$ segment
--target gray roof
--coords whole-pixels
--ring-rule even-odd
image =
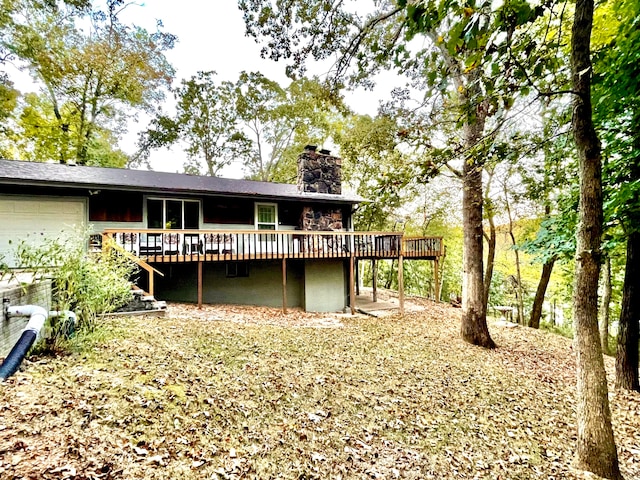
[[[296,185],[183,174],[151,171],[83,166],[76,166],[54,163],[29,162],[10,160],[0,160],[0,184],[4,184],[95,189],[111,189],[152,192],[167,192],[187,194],[200,194],[299,200],[344,203],[357,203],[363,201],[362,197],[352,194],[336,195],[332,194],[304,193],[299,192]]]

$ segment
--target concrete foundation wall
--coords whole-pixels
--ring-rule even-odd
[[[346,286],[344,264],[343,260],[307,260],[305,266],[305,310],[311,312],[329,312],[342,311],[346,305]]]
[[[51,305],[52,288],[50,280],[42,280],[24,287],[17,285],[0,286],[0,296],[4,304],[5,299],[9,301],[9,306],[32,305],[39,305],[49,312]],[[4,314],[4,308],[0,308],[0,357],[4,357],[8,354],[22,334],[22,330],[26,325],[29,319],[28,317],[16,317],[6,318]]]
[[[204,263],[203,268],[203,302],[211,304],[234,304],[282,307],[282,265],[279,261],[268,261],[248,262],[248,276],[227,277],[227,267],[225,263]],[[165,277],[156,276],[155,295],[159,300],[188,302],[197,302],[197,264],[167,265],[158,264],[154,266],[164,273]],[[303,307],[304,265],[302,261],[287,260],[287,306],[292,307]]]

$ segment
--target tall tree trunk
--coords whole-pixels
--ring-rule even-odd
[[[489,234],[486,236],[488,249],[487,256],[487,264],[484,277],[484,302],[485,306],[488,305],[495,261],[496,247],[496,230],[492,213],[488,218],[489,228]]]
[[[53,86],[43,78],[42,78],[53,106],[53,111],[59,126],[62,132],[63,141],[60,147],[59,158],[59,163],[66,164],[68,160],[69,140],[69,124],[64,122],[61,114],[59,105]]]
[[[539,328],[544,300],[546,292],[548,286],[555,262],[555,257],[553,257],[543,264],[542,270],[535,297],[533,302],[531,314],[529,320],[529,327],[534,328]]]
[[[555,262],[557,258],[554,255],[543,264],[541,275],[536,291],[528,326],[532,328],[539,328],[542,312],[544,300]],[[545,207],[545,218],[548,218],[551,212],[551,208],[548,202],[548,191]],[[545,168],[545,185],[549,184],[548,177],[548,172],[546,166]],[[555,305],[554,303],[552,316],[552,320],[555,326]],[[548,154],[545,151],[545,160],[549,158]],[[545,161],[545,165],[548,163]]]
[[[590,43],[594,4],[593,0],[576,0],[571,43],[572,82],[575,93],[572,124],[579,162],[580,194],[576,255],[576,267],[573,306],[573,314],[576,331],[577,377],[577,448],[576,467],[596,474],[608,479],[622,479],[612,429],[606,376],[597,323],[598,306],[597,301],[602,222],[601,153],[599,140],[593,125],[590,91],[591,76]]]
[[[496,346],[489,333],[486,318],[486,305],[484,301],[483,260],[483,232],[482,219],[483,207],[482,162],[471,153],[470,157],[465,159],[463,166],[463,284],[461,335],[464,340],[472,344],[492,349]],[[484,105],[479,105],[477,114],[474,122],[468,122],[464,127],[465,145],[470,152],[482,137],[486,115]]]
[[[603,285],[603,293],[602,300],[600,305],[599,324],[600,339],[603,353],[610,354],[609,343],[609,327],[610,305],[612,292],[611,277],[611,261],[609,256],[607,255],[604,260],[602,273]]]
[[[640,232],[632,232],[627,238],[627,254],[621,313],[620,313],[616,360],[616,388],[640,391],[638,372],[639,362],[639,339],[640,303],[638,299],[640,295],[640,255]]]
[[[496,251],[496,231],[494,219],[495,213],[494,206],[489,194],[494,171],[489,171],[487,186],[485,194],[484,205],[487,219],[489,226],[489,233],[483,232],[486,240],[488,249],[487,256],[487,263],[484,278],[484,302],[485,308],[488,305]]]
[[[516,270],[516,281],[515,288],[516,292],[518,325],[524,325],[524,293],[522,285],[521,267],[520,262],[519,251],[517,248],[517,244],[514,232],[513,223],[506,182],[504,184],[504,190],[505,206],[508,214],[509,226],[509,235],[511,239],[515,256]]]
[[[525,325],[524,314],[524,290],[522,281],[521,268],[520,256],[515,244],[515,238],[512,233],[512,240],[514,243],[514,249],[516,264],[517,284],[516,286],[518,294],[517,296],[518,320],[519,325]]]

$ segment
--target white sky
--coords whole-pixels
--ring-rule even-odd
[[[162,20],[165,31],[178,36],[179,41],[173,50],[167,52],[167,57],[176,69],[178,78],[187,78],[199,71],[216,70],[221,80],[236,80],[239,73],[243,70],[258,70],[271,79],[285,83],[284,64],[263,60],[259,57],[260,47],[253,39],[244,36],[244,24],[241,13],[234,0],[182,0],[178,3],[174,0],[150,0],[139,5],[131,4],[120,16],[123,23],[132,23],[151,31],[155,30],[156,19]]]

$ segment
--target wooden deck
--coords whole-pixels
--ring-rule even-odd
[[[400,232],[327,232],[284,230],[166,230],[108,229],[103,234],[91,235],[90,244],[91,249],[114,248],[132,258],[140,267],[148,272],[149,285],[148,290],[152,295],[154,290],[154,274],[163,275],[154,265],[167,264],[195,263],[197,267],[197,279],[198,305],[202,305],[203,291],[203,265],[208,262],[240,262],[262,260],[280,260],[282,264],[282,277],[283,311],[287,311],[287,259],[344,259],[349,261],[349,293],[351,312],[355,314],[355,266],[359,260],[371,260],[374,268],[377,260],[398,259],[398,286],[400,311],[404,313],[403,272],[403,259],[420,259],[433,260],[436,290],[436,298],[439,298],[438,262],[446,253],[442,237],[406,237]],[[374,301],[376,288],[374,280]]]
[[[321,232],[279,231],[165,230],[123,230],[105,230],[104,235],[112,240],[120,248],[149,263],[219,262],[265,260],[298,259],[393,259],[403,257],[407,259],[425,259],[434,260],[444,255],[444,245],[441,237],[406,237],[400,232]],[[96,238],[94,242],[102,242]]]

